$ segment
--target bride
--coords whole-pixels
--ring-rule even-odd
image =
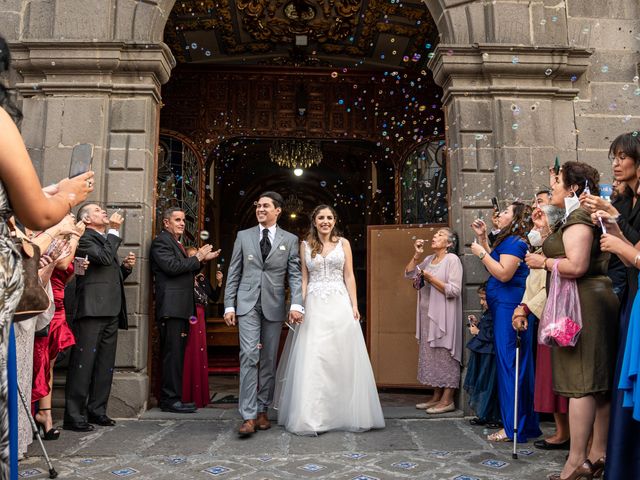
[[[385,424],[373,374],[359,322],[360,316],[357,305],[356,288],[350,243],[337,235],[335,228],[337,217],[335,210],[328,205],[320,205],[313,211],[310,231],[306,240],[302,242],[300,252],[306,313],[304,321],[289,333],[277,374],[276,408],[278,412],[278,423],[294,434],[313,435],[331,430],[364,431],[374,428],[383,428]]]

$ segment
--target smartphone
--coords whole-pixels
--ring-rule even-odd
[[[492,197],[491,201],[493,208],[497,213],[500,209],[498,202],[497,197]]]
[[[73,147],[69,172],[69,178],[72,178],[87,172],[91,167],[93,156],[93,150],[94,148],[92,144],[85,143],[81,144],[78,144]]]
[[[74,257],[73,263],[74,267],[74,271],[75,275],[81,275],[79,276],[85,275],[86,269],[85,271],[84,264],[85,260],[86,262],[86,257]]]
[[[604,222],[602,218],[602,217],[599,216],[597,217],[602,230],[603,234],[607,234],[607,230]]]
[[[467,327],[472,327],[470,326],[475,325],[475,321],[474,323],[475,317],[473,315],[469,315],[467,318]]]

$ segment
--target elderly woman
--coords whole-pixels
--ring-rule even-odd
[[[455,253],[456,238],[454,232],[448,228],[441,228],[436,233],[430,243],[434,253],[419,261],[424,254],[424,240],[419,239],[414,242],[414,254],[405,268],[405,277],[417,279],[418,284],[417,329],[416,334],[419,344],[418,381],[434,388],[434,394],[428,402],[415,405],[420,409],[425,409],[428,414],[437,414],[455,411],[454,394],[460,383],[460,372],[462,352],[462,312],[461,289],[463,271],[461,261]]]
[[[493,251],[489,250],[486,227],[482,220],[475,220],[472,225],[477,241],[471,245],[472,253],[478,256],[490,275],[487,284],[487,299],[494,321],[494,333],[498,379],[498,394],[503,425],[503,429],[487,437],[489,441],[501,442],[513,439],[514,413],[514,395],[516,348],[516,333],[512,326],[512,317],[514,310],[521,302],[525,289],[525,284],[529,271],[523,261],[528,249],[525,237],[531,226],[531,207],[519,202],[514,202],[498,215],[498,224],[500,231],[495,240]],[[530,328],[521,335],[518,411],[518,441],[525,442],[530,438],[540,436],[537,416],[533,411],[534,373],[532,351],[533,332]]]
[[[565,208],[565,219],[561,227],[547,238],[543,245],[543,254],[529,254],[527,261],[531,268],[543,268],[550,272],[555,266],[562,277],[577,280],[583,325],[580,337],[574,347],[553,347],[552,352],[552,363],[554,392],[569,398],[570,453],[561,473],[549,478],[565,480],[601,476],[604,465],[609,419],[609,395],[613,386],[613,376],[617,335],[618,300],[613,290],[611,281],[606,275],[609,255],[600,250],[600,229],[595,227],[588,212],[580,206],[579,197],[587,185],[591,193],[598,194],[599,173],[592,167],[582,162],[566,162],[555,178],[552,187],[552,205]],[[593,435],[590,449],[588,446],[589,438]]]
[[[569,450],[569,429],[567,413],[568,409],[568,399],[556,394],[553,390],[551,359],[551,348],[542,344],[537,344],[534,397],[534,411],[540,413],[553,413],[556,429],[555,434],[548,438],[535,441],[534,446],[541,449],[548,450],[560,449]],[[532,324],[535,332],[535,321],[541,319],[546,302],[546,272],[541,269],[531,269],[526,283],[525,293],[521,303],[514,311],[512,323],[514,328],[524,332]],[[529,241],[536,253],[540,253],[543,242],[551,233],[557,229],[564,215],[564,209],[548,204],[534,210],[532,216],[534,227],[528,235]]]

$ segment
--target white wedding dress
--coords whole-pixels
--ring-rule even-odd
[[[275,407],[278,411],[278,423],[294,434],[311,435],[331,430],[341,430],[358,432],[376,428],[383,428],[385,424],[373,373],[359,322],[355,321],[343,274],[345,255],[341,239],[334,249],[325,258],[318,254],[311,260],[310,251],[305,242],[305,258],[309,275],[305,301],[305,321],[289,332],[282,357],[277,372]]]

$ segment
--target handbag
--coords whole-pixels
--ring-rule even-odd
[[[7,222],[14,238],[14,242],[22,257],[23,278],[24,288],[17,307],[15,311],[13,321],[18,322],[31,318],[47,310],[50,304],[50,300],[46,291],[41,284],[38,274],[40,257],[40,251],[39,247],[30,241],[26,236],[15,224],[14,220],[12,219]]]
[[[560,259],[556,259],[552,269],[547,301],[543,313],[539,328],[538,343],[549,346],[572,347],[576,345],[582,329],[582,321],[579,295],[576,280],[564,278],[559,274],[557,266]]]
[[[425,282],[424,277],[421,270],[414,277],[412,283],[414,289],[419,290],[425,286]]]

